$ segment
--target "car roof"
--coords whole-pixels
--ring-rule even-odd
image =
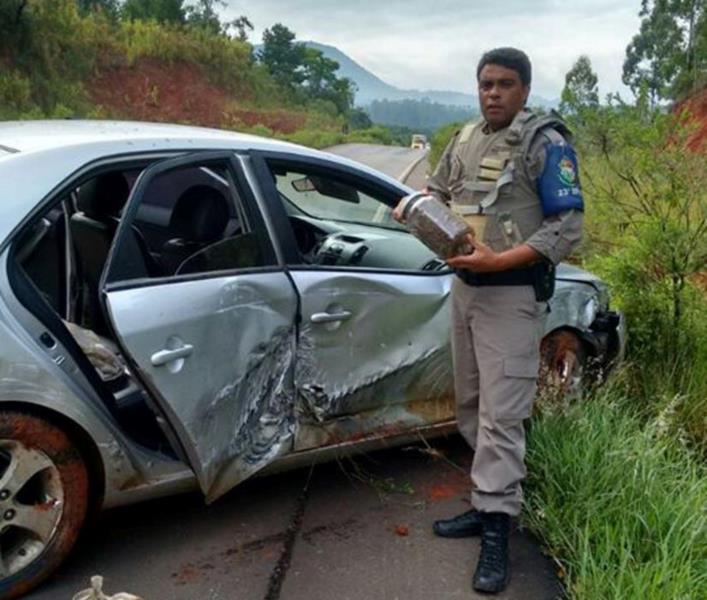
[[[187,144],[197,146],[226,140],[235,147],[241,146],[251,148],[255,144],[274,151],[281,150],[306,149],[286,142],[271,140],[237,132],[184,125],[123,121],[77,120],[40,120],[38,121],[16,121],[0,122],[0,146],[12,152],[30,152],[101,143],[154,140],[160,142],[160,147],[170,147],[176,142],[181,145]]]

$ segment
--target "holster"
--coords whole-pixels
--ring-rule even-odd
[[[533,285],[536,301],[548,301],[552,296],[555,289],[555,283],[556,269],[554,263],[548,260],[543,260],[533,265]]]

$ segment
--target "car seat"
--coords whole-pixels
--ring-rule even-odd
[[[130,191],[129,185],[122,173],[114,172],[97,176],[80,186],[77,197],[77,212],[70,217],[70,229],[76,253],[76,263],[80,273],[81,289],[81,323],[86,327],[98,333],[105,333],[107,329],[99,301],[98,288],[100,279],[120,217],[120,213],[128,198]]]
[[[165,243],[162,250],[161,260],[167,274],[175,274],[180,266],[185,260],[205,247],[223,238],[229,219],[229,210],[227,198],[218,190],[208,185],[194,185],[182,193],[175,205],[170,219],[169,228],[176,235]]]

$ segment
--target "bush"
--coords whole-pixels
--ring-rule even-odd
[[[585,264],[610,283],[615,303],[626,315],[629,335],[627,353],[632,369],[627,392],[646,401],[648,412],[664,397],[679,394],[683,397],[678,410],[693,443],[707,447],[707,298],[697,282],[707,259],[707,173],[704,167],[704,156],[686,150],[685,142],[690,132],[682,117],[651,108],[644,99],[632,107],[615,100],[610,105],[585,113],[582,122],[576,124],[581,154],[582,181],[587,206]]]

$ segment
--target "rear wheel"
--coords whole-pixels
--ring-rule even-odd
[[[11,599],[26,593],[53,572],[69,553],[75,543],[87,515],[89,492],[89,479],[86,465],[80,452],[65,431],[43,418],[16,411],[0,411],[0,599]]]
[[[542,360],[540,386],[542,392],[562,397],[579,398],[587,384],[587,355],[585,346],[577,334],[569,330],[559,330],[551,333],[542,340],[541,353]]]

